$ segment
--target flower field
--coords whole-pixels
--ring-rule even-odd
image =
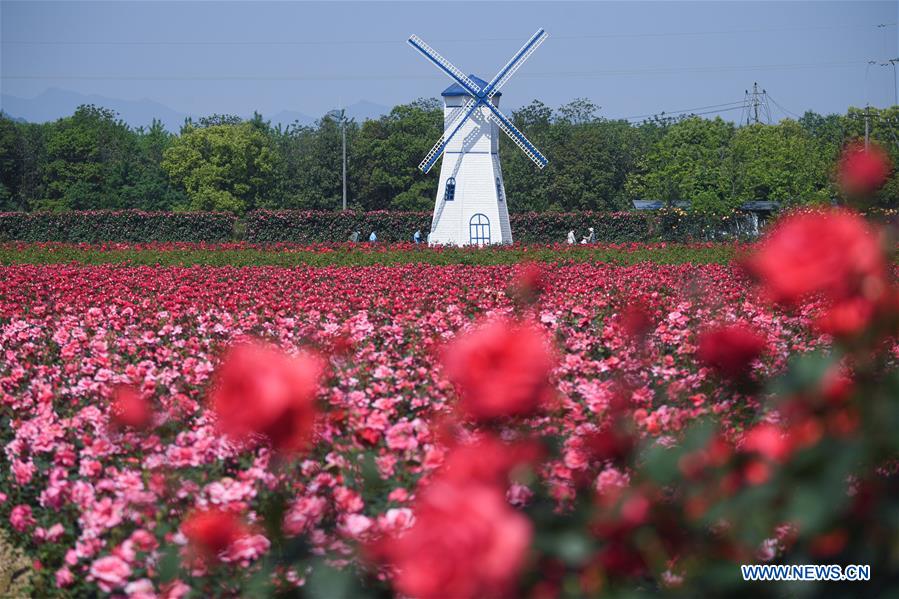
[[[783,555],[819,482],[795,482],[804,502],[772,517],[776,526],[758,525],[759,538],[678,543],[682,533],[663,534],[661,565],[629,536],[641,523],[663,532],[672,526],[671,514],[706,532],[727,515],[707,506],[740,497],[736,489],[786,488],[778,473],[788,456],[830,435],[857,431],[860,415],[842,407],[825,428],[800,441],[784,433],[795,412],[774,415],[773,401],[798,355],[812,356],[838,377],[824,389],[834,397],[847,378],[834,345],[872,324],[882,308],[872,300],[859,309],[850,280],[863,268],[865,298],[894,271],[848,229],[835,260],[818,274],[796,268],[777,288],[797,296],[839,287],[837,308],[825,296],[784,307],[770,302],[772,290],[755,286],[741,265],[574,262],[545,264],[276,267],[11,264],[0,266],[0,465],[0,518],[7,540],[34,563],[18,575],[34,596],[204,597],[209,596],[383,596],[390,588],[413,597],[574,596],[597,594],[619,579],[674,593],[694,567],[691,552],[737,562]],[[766,460],[731,465],[721,480],[689,479],[708,494],[663,500],[637,472],[644,465],[661,488],[671,488],[672,456],[689,450],[672,469],[689,478],[712,462],[723,468],[732,456],[761,454]],[[710,420],[721,427],[707,442],[721,458],[698,457],[696,436]],[[831,520],[809,523],[811,543],[825,543]],[[880,350],[879,372],[897,359],[897,346],[890,340]],[[762,255],[750,268],[762,276],[780,258]],[[829,477],[826,488],[846,496],[845,477]],[[600,511],[580,525],[585,505]],[[548,523],[568,512],[568,528]],[[830,272],[827,289],[814,282]]]

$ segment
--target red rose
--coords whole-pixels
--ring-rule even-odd
[[[623,332],[630,339],[642,340],[648,333],[652,331],[655,325],[653,315],[643,305],[639,299],[637,299],[622,310],[619,322]]]
[[[749,370],[753,361],[760,357],[766,347],[766,339],[754,330],[743,323],[738,323],[712,328],[700,334],[698,341],[698,350],[697,355],[700,360],[726,376],[735,378],[745,375]]]
[[[785,434],[776,426],[767,423],[763,423],[755,426],[745,434],[741,448],[744,452],[757,453],[774,462],[784,462],[792,452],[791,442]]]
[[[240,438],[253,434],[260,434],[268,438],[275,449],[287,452],[301,451],[307,447],[312,435],[316,411],[315,400],[323,367],[322,361],[316,355],[304,354],[292,357],[274,348],[258,344],[244,344],[230,348],[218,370],[211,397],[211,403],[218,416],[220,428],[227,434]]]
[[[869,195],[877,191],[887,180],[892,169],[891,161],[887,153],[878,144],[870,144],[867,149],[862,143],[854,143],[847,146],[844,150],[838,168],[838,175],[839,183],[844,193],[849,196],[860,196]]]
[[[444,362],[447,376],[456,385],[460,399],[459,409],[465,415],[477,420],[487,420],[503,417],[530,415],[540,410],[553,396],[553,388],[548,379],[555,362],[548,338],[536,325],[499,319],[487,323],[455,340],[445,353]]]
[[[505,487],[509,482],[509,475],[515,468],[535,464],[540,456],[540,449],[537,444],[529,442],[506,443],[497,437],[485,436],[470,444],[455,446],[446,457],[439,474],[441,480],[463,483],[476,482],[486,484],[493,484]]]
[[[507,504],[502,488],[476,483],[453,483],[437,480],[425,490],[416,504],[414,525],[399,536],[382,539],[373,548],[375,554],[385,559],[396,571],[393,583],[399,593],[419,599],[462,599],[504,596],[514,589],[516,580],[524,565],[532,533],[530,521]]]
[[[748,261],[749,269],[759,277],[774,300],[791,303],[796,302],[813,293],[824,293],[829,299],[837,301],[862,293],[874,293],[884,289],[887,265],[878,234],[860,215],[846,210],[834,210],[795,214],[782,220]]]
[[[181,530],[201,557],[208,558],[216,558],[236,540],[246,534],[245,526],[238,516],[230,512],[217,509],[210,509],[192,512],[181,525]]]
[[[141,395],[137,389],[129,385],[119,385],[113,389],[110,414],[111,421],[119,426],[137,429],[145,429],[151,424],[153,415],[152,407],[149,401]]]
[[[815,324],[822,332],[830,334],[836,337],[851,337],[864,331],[875,317],[877,308],[876,304],[862,297],[858,297],[836,303],[828,308],[816,319]]]

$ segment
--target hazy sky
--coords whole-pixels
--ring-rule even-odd
[[[791,111],[843,112],[848,106],[892,104],[894,91],[893,67],[866,64],[897,57],[897,2],[676,2],[257,2],[251,1],[161,2],[14,2],[0,1],[0,81],[3,93],[30,98],[51,87],[126,99],[150,98],[187,113],[248,113],[255,109],[267,114],[285,109],[320,115],[329,108],[362,100],[389,105],[437,95],[450,82],[404,42],[415,32],[463,70],[489,79],[539,26],[551,35],[504,89],[503,106],[516,107],[538,98],[553,106],[584,96],[602,107],[602,116],[621,117],[718,105],[743,99],[744,90],[757,81],[782,108],[770,106],[776,119]],[[739,110],[721,116],[739,117]]]

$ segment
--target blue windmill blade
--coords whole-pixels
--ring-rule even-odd
[[[416,35],[411,35],[407,42],[422,53],[426,58],[460,85],[470,94],[476,98],[482,89],[472,80],[445,58]]]
[[[488,84],[484,89],[485,94],[488,99],[492,97],[511,77],[547,38],[548,34],[541,28],[535,33],[496,75]]]
[[[480,102],[491,110],[491,117],[496,121],[498,125],[524,152],[540,169],[544,168],[548,163],[548,159],[540,153],[532,143],[516,128],[512,122],[489,101]]]
[[[443,153],[454,136],[475,111],[481,102],[472,98],[467,98],[464,103],[461,110],[456,112],[456,118],[452,120],[450,126],[446,128],[443,134],[421,162],[418,167],[426,175]]]

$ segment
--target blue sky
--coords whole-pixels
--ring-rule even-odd
[[[893,102],[893,69],[866,63],[897,58],[897,2],[477,2],[111,2],[4,2],[0,3],[0,82],[4,94],[30,98],[52,87],[125,99],[149,98],[180,111],[198,114],[298,111],[317,115],[336,105],[365,101],[389,105],[437,95],[450,82],[404,42],[414,32],[463,69],[489,79],[539,26],[551,36],[504,89],[503,106],[515,108],[537,97],[553,107],[582,96],[601,106],[602,116],[619,117],[716,105],[743,99],[744,90],[757,80],[777,103],[771,105],[774,118],[811,109],[823,112],[841,112],[851,105],[887,105]],[[738,118],[739,110],[721,115]]]

